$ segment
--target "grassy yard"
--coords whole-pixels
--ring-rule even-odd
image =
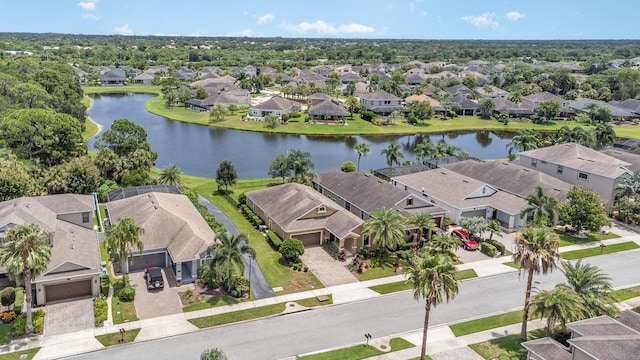
[[[373,346],[366,346],[365,344],[361,344],[350,347],[306,356],[299,356],[298,359],[313,360],[332,360],[336,359],[347,360],[356,360],[363,359],[374,356],[381,355],[386,353]],[[413,344],[401,338],[392,338],[390,341],[390,346],[391,348],[389,352],[392,352],[415,347]]]
[[[455,324],[449,326],[456,337],[478,332],[497,328],[508,325],[516,324],[522,322],[523,311],[521,310],[511,312],[487,317]]]
[[[385,294],[402,291],[410,290],[411,286],[404,281],[399,281],[401,282],[396,282],[368,287],[370,289],[379,293],[380,294]],[[465,270],[459,271],[457,273],[458,280],[461,280],[478,277],[477,273],[472,269]]]
[[[324,301],[319,301],[316,297],[298,300],[296,301],[295,302],[302,306],[307,307],[312,307],[329,305],[333,304],[332,294],[329,294],[328,296],[327,294],[328,300]]]
[[[571,260],[606,254],[629,250],[636,249],[640,247],[634,242],[626,242],[618,244],[608,245],[603,248],[599,247],[578,250],[566,252],[561,254],[562,258],[565,260]]]
[[[96,338],[100,343],[106,347],[120,344],[133,342],[137,336],[140,331],[139,327],[138,329],[128,330],[125,331],[124,334],[119,333],[113,333],[102,335],[96,336]]]
[[[27,350],[14,352],[0,355],[0,360],[24,360],[33,359],[38,351],[40,350],[39,346],[38,348],[35,348]]]
[[[555,233],[559,236],[560,240],[559,247],[593,242],[616,238],[619,238],[620,236],[614,233],[609,232],[606,234],[594,234],[592,233],[588,234],[586,238],[582,238],[574,237],[562,231],[554,230]]]
[[[285,302],[276,304],[232,312],[222,314],[188,320],[188,321],[199,328],[206,328],[225,324],[260,318],[281,313],[285,310]]]
[[[112,286],[114,287],[114,295],[112,299],[112,313],[114,324],[118,324],[127,322],[136,321],[138,320],[135,308],[133,301],[127,302],[122,301],[118,298],[117,294],[119,290],[122,286],[122,280],[117,280],[116,282],[112,282]]]
[[[494,359],[527,360],[527,350],[521,346],[520,335],[516,334],[484,342],[470,345],[468,346],[475,351],[486,360]],[[544,337],[544,329],[539,329],[528,333],[528,340],[531,340]]]
[[[235,304],[242,302],[238,299],[230,296],[213,296],[205,300],[205,301],[193,303],[183,307],[183,312],[187,312],[196,311],[204,309]]]
[[[617,301],[623,301],[640,296],[640,286],[635,286],[637,287],[633,287],[622,289],[612,291],[611,294]]]
[[[367,269],[367,270],[357,276],[360,281],[369,280],[397,275],[393,266],[389,264],[383,264],[385,265]]]

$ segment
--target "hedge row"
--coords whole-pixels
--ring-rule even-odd
[[[276,233],[272,231],[268,231],[267,233],[270,245],[277,251],[278,251],[283,241]]]
[[[486,240],[485,242],[490,244],[492,245],[499,251],[500,255],[505,255],[506,248],[504,244],[496,240]]]
[[[244,205],[240,205],[240,209],[243,214],[247,220],[253,224],[256,228],[263,224],[263,222],[248,206],[243,204]]]
[[[496,248],[496,247],[491,244],[487,242],[481,242],[479,245],[479,250],[483,253],[491,257],[495,257],[499,252]]]

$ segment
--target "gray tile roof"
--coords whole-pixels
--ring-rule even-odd
[[[316,100],[329,100],[333,99],[332,97],[324,93],[315,93],[308,96],[307,95],[307,99]]]
[[[295,106],[299,106],[299,104],[293,101],[279,97],[272,97],[272,98],[259,104],[253,107],[262,110],[285,110],[291,108]]]
[[[536,193],[537,186],[541,186],[546,196],[551,196],[562,202],[566,202],[566,194],[571,185],[568,183],[536,170],[526,168],[513,163],[509,163],[500,161],[487,161],[489,162],[470,160],[463,161],[444,165],[442,167],[458,173],[492,185],[499,189],[512,193],[521,197]]]
[[[359,97],[362,99],[369,100],[388,100],[397,101],[401,100],[401,99],[383,90],[379,90],[372,92],[363,94]]]
[[[637,359],[640,352],[640,334],[634,335],[613,335],[593,336],[576,338],[568,340],[568,343],[586,353],[594,359],[619,360]]]
[[[113,225],[119,218],[126,217],[132,218],[136,224],[144,229],[144,233],[141,237],[145,250],[166,248],[174,261],[187,261],[200,258],[199,254],[215,243],[215,234],[205,221],[191,202],[185,195],[153,192],[113,201],[108,203],[109,216]]]
[[[542,92],[526,96],[525,95],[522,99],[524,100],[528,100],[537,103],[552,100],[556,100],[561,102],[565,100],[551,93],[544,91]]]
[[[247,198],[253,202],[273,221],[287,232],[293,232],[301,230],[325,228],[340,239],[353,234],[354,230],[364,222],[358,217],[344,209],[339,205],[310,187],[295,183],[289,183],[246,193]],[[321,206],[327,208],[327,216],[311,218],[302,218],[307,214]]]
[[[625,167],[632,165],[626,161],[622,161],[600,152],[575,143],[564,143],[557,145],[521,152],[520,155],[559,165],[593,174],[595,174],[614,179],[626,173]]]
[[[631,164],[626,167],[630,170],[635,171],[640,170],[640,155],[618,149],[612,148],[610,149],[602,150],[601,152],[607,155],[615,158],[619,160]]]
[[[556,341],[550,338],[546,337],[522,343],[522,346],[537,356],[541,359],[548,360],[572,360],[572,355],[568,348],[566,348]]]
[[[624,310],[616,319],[617,321],[631,328],[640,333],[640,314],[632,310]]]
[[[332,116],[341,116],[343,117],[347,115],[347,111],[345,107],[340,103],[336,100],[331,99],[329,100],[325,100],[317,104],[312,106],[310,110],[308,111],[310,115],[321,116],[327,115]]]

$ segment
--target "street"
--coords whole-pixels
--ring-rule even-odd
[[[109,348],[102,351],[71,357],[75,359],[108,359],[130,357],[141,359],[197,359],[203,350],[216,347],[222,349],[230,359],[280,359],[300,354],[344,345],[365,340],[363,333],[370,333],[375,338],[421,329],[424,315],[423,301],[416,302],[408,291],[362,301],[319,308],[314,310],[208,329],[185,335]],[[467,280],[461,283],[459,295],[448,304],[441,304],[432,310],[430,326],[435,326],[511,310],[522,306],[525,287],[524,277],[514,272],[500,275]],[[640,283],[640,249],[626,252],[590,258],[585,261],[598,266],[613,279],[613,287],[620,287]],[[547,276],[536,276],[534,286],[539,289],[548,289],[564,279],[560,271],[556,270]]]

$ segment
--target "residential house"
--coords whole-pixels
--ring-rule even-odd
[[[251,108],[249,114],[251,118],[256,118],[263,121],[265,116],[273,114],[281,118],[283,114],[288,114],[292,112],[299,112],[301,108],[299,103],[286,99],[279,97],[272,97],[272,98],[255,106]]]
[[[460,110],[457,115],[478,115],[481,113],[481,109],[479,105],[475,102],[469,99],[464,95],[457,95],[459,96],[449,97],[444,99],[441,103],[449,102],[452,103],[456,103],[460,105]]]
[[[637,117],[640,117],[640,100],[634,99],[626,99],[622,101],[611,101],[607,103],[615,107],[628,111],[637,115]]]
[[[405,111],[401,104],[402,103],[402,99],[383,90],[378,90],[368,93],[360,94],[360,101],[361,105],[364,110],[371,111],[382,116],[387,116],[396,111],[404,112]]]
[[[346,210],[336,203],[310,187],[295,183],[285,184],[245,193],[248,207],[261,218],[269,230],[275,232],[281,239],[294,238],[299,240],[306,246],[319,246],[326,242],[334,243],[341,250],[345,249],[354,253],[364,244],[361,236],[363,220]]]
[[[313,106],[307,111],[310,116],[310,120],[316,123],[332,123],[343,124],[347,115],[347,110],[345,106],[337,100],[333,99],[328,99],[330,100],[325,100]]]
[[[414,74],[407,76],[407,84],[411,86],[419,85],[423,84],[426,80],[424,76],[422,75],[417,74]]]
[[[72,67],[75,73],[74,78],[79,84],[84,85],[86,84],[87,80],[87,72],[77,67],[72,65]]]
[[[143,245],[142,253],[133,248],[133,260],[119,265],[124,272],[140,271],[150,266],[167,267],[171,269],[176,280],[183,283],[193,282],[197,277],[198,269],[213,258],[208,249],[216,243],[216,235],[186,195],[179,194],[156,192],[150,192],[107,202],[107,211],[110,223],[114,224],[121,218],[127,217],[132,219],[136,225],[144,229],[144,233],[139,237]]]
[[[455,223],[459,222],[461,217],[481,217],[491,220],[498,220],[504,228],[510,231],[526,226],[526,219],[520,218],[520,212],[527,207],[528,202],[515,195],[499,189],[486,183],[460,174],[447,169],[440,168],[391,178],[392,184],[413,194],[447,211],[447,216]]]
[[[361,219],[366,220],[370,218],[373,211],[381,208],[392,209],[407,219],[411,216],[418,213],[426,213],[432,216],[438,227],[442,226],[446,211],[442,208],[435,206],[421,197],[410,193],[364,171],[358,171],[346,173],[339,170],[334,170],[317,174],[313,180],[313,185],[316,190],[334,201]],[[409,226],[407,233],[408,241],[416,240],[417,228]],[[366,235],[363,240],[366,247],[370,243]]]
[[[307,103],[309,107],[320,103],[326,100],[330,100],[334,99],[330,96],[324,93],[315,93],[308,96],[307,97]]]
[[[104,86],[124,85],[126,78],[125,72],[120,69],[116,68],[105,73],[100,76],[100,81],[103,87]]]
[[[234,68],[233,76],[238,77],[242,74],[249,78],[253,78],[257,76],[257,68],[251,65],[246,65],[248,66]]]
[[[479,86],[473,89],[476,90],[482,97],[493,98],[497,98],[499,97],[504,98],[508,96],[509,92],[492,85],[487,85],[483,86]]]
[[[322,88],[326,87],[326,82],[327,78],[324,76],[308,71],[303,71],[295,82],[297,86],[304,85],[317,88]]]
[[[569,323],[565,326],[571,331],[571,335],[567,342],[569,346],[567,347],[552,339],[547,337],[521,343],[528,351],[527,359],[538,360],[624,360],[637,358],[640,347],[640,315],[632,310],[625,310],[615,319],[608,316],[601,316]]]
[[[560,111],[561,115],[567,115],[569,111],[569,102],[560,97],[546,91],[522,97],[521,102],[522,106],[528,108],[536,113],[538,111],[540,103],[554,100],[560,102]]]
[[[348,73],[340,75],[340,80],[342,84],[357,83],[362,81],[361,77],[357,74],[353,73]]]
[[[575,143],[564,143],[553,146],[520,152],[519,165],[540,171],[569,183],[589,188],[598,193],[607,206],[611,206],[617,194],[617,184],[621,177],[631,173],[629,169],[630,163]]]
[[[493,100],[495,106],[494,111],[496,113],[507,113],[510,118],[526,118],[530,117],[535,113],[531,109],[521,106],[516,103],[511,101],[506,98],[502,97],[496,97],[491,99]]]
[[[453,95],[459,94],[457,95],[464,95],[464,96],[468,95],[473,91],[467,87],[463,85],[455,85],[442,89],[446,92]]]
[[[586,98],[582,98],[575,100],[569,100],[569,107],[571,111],[575,111],[577,113],[583,113],[587,114],[591,116],[592,114],[591,104],[595,104],[599,107],[605,107],[609,109],[611,113],[613,119],[620,119],[618,118],[631,119],[636,118],[638,115],[622,108],[617,107],[612,104],[597,100]]]
[[[134,77],[134,84],[152,84],[155,76],[149,73],[145,72],[143,73],[138,75]]]
[[[622,150],[615,148],[611,148],[600,151],[604,154],[610,156],[619,160],[631,164],[625,167],[631,171],[640,171],[640,154],[630,152]]]
[[[0,240],[5,241],[6,231],[20,225],[35,224],[50,235],[48,241],[51,248],[51,257],[46,269],[43,273],[33,279],[34,298],[37,305],[44,305],[48,302],[83,297],[93,297],[98,295],[100,291],[101,262],[98,235],[94,229],[93,217],[95,213],[97,203],[93,195],[84,195],[62,194],[36,197],[24,197],[0,202]]]

